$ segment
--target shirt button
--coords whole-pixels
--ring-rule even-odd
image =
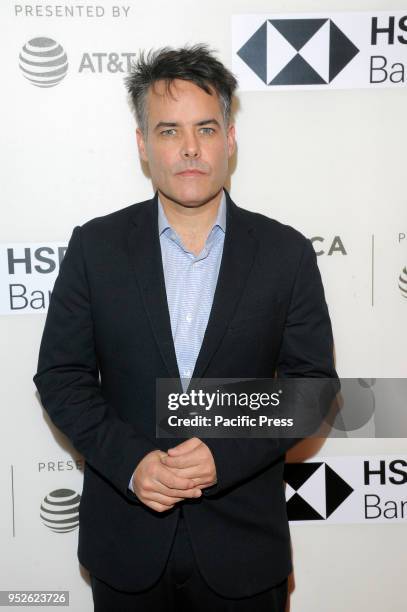
[[[190,376],[191,374],[191,370],[188,369],[184,371],[184,373],[186,376]]]
[[[192,320],[192,318],[191,314],[187,314],[186,316],[186,320],[189,324]]]

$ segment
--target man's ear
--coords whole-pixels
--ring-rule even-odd
[[[234,154],[236,148],[235,133],[235,125],[230,123],[227,129],[228,150],[229,158]]]
[[[146,147],[144,137],[142,132],[140,128],[136,127],[136,136],[139,153],[140,158],[144,161],[148,163],[148,157],[146,151]]]

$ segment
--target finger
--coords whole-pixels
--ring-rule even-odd
[[[197,478],[192,480],[196,481],[195,482],[195,486],[201,488],[201,489],[216,484],[217,481],[205,479],[206,478]]]
[[[183,442],[172,448],[168,449],[168,454],[176,456],[190,451],[194,449],[201,444],[200,438],[193,437]]]
[[[194,483],[192,479],[188,478],[184,478],[175,474],[168,468],[163,465],[160,470],[155,477],[155,481],[171,489],[187,490],[194,487]]]
[[[183,468],[179,468],[167,466],[171,471],[171,472],[177,476],[189,479],[194,479],[204,477],[203,471],[201,466],[197,465],[195,466]]]
[[[168,467],[180,468],[184,468],[196,466],[199,466],[200,464],[199,458],[197,457],[197,453],[196,449],[181,455],[175,456],[167,456],[161,458],[161,463]]]
[[[145,495],[146,500],[154,502],[170,507],[174,506],[177,502],[182,501],[183,497],[177,496],[179,497],[168,496],[158,491],[152,491]]]
[[[169,510],[174,506],[166,506],[153,501],[148,501],[145,505],[157,512],[164,512]]]
[[[188,498],[197,498],[201,496],[201,490],[196,486],[193,488],[185,490],[176,489],[172,489],[164,486],[157,482],[158,487],[157,491],[162,494],[169,498],[174,499],[174,498],[178,500]]]

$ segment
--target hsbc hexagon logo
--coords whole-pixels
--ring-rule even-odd
[[[286,497],[288,520],[293,521],[316,521],[328,519],[355,490],[335,471],[325,462],[305,462],[303,463],[286,463],[284,470],[284,479],[286,483]]]
[[[310,18],[287,18],[285,19],[267,19],[242,46],[238,49],[237,54],[244,63],[268,86],[312,85],[322,85],[331,83],[346,67],[360,51],[346,34],[335,23],[332,19]]]

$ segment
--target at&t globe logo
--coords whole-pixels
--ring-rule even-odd
[[[61,45],[51,38],[43,37],[38,37],[30,40],[25,44],[19,56],[19,65],[24,77],[37,87],[46,88],[52,87],[60,83],[66,76],[68,69],[68,60],[65,52]]]
[[[42,501],[40,511],[40,516],[44,525],[56,533],[64,533],[72,531],[78,527],[79,523],[79,513],[80,495],[74,491],[69,489],[58,489],[49,493]]]

